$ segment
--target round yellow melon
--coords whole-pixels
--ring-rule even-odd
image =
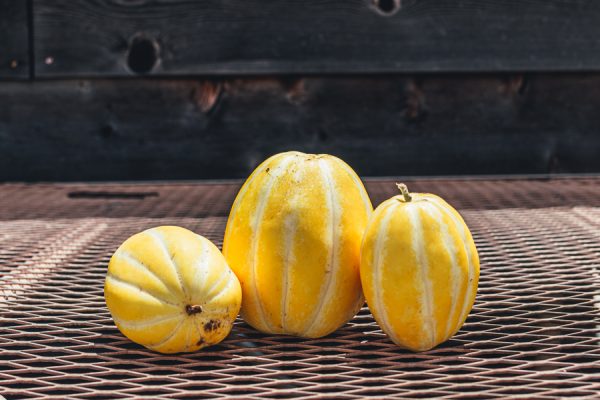
[[[223,247],[225,258],[240,280],[244,299],[241,314],[250,325],[263,332],[294,335],[305,337],[320,337],[331,333],[352,318],[364,303],[359,275],[360,245],[372,206],[362,183],[353,170],[341,160],[333,156],[287,152],[273,156],[262,163],[248,178],[235,199],[227,224]]]
[[[366,230],[361,250],[361,279],[368,306],[380,327],[396,344],[414,351],[426,351],[447,340],[461,328],[473,305],[478,287],[479,273],[479,258],[471,233],[459,213],[441,198],[431,194],[409,193],[405,185],[398,185],[402,193],[382,203],[374,212]]]
[[[121,332],[131,340],[148,348],[163,353],[191,352],[220,342],[228,335],[241,306],[241,288],[238,280],[229,267],[219,249],[209,240],[186,229],[173,226],[161,226],[136,234],[125,241],[114,254],[110,261],[104,289],[106,303],[115,323]]]

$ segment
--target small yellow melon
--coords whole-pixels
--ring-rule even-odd
[[[173,226],[161,226],[136,234],[125,241],[112,256],[108,268],[104,290],[106,303],[115,323],[121,332],[131,340],[148,348],[163,353],[191,352],[220,342],[228,335],[241,306],[241,288],[238,280],[229,267],[219,249],[209,240],[186,229]]]
[[[229,264],[241,281],[244,298],[241,315],[250,325],[263,332],[295,335],[305,337],[320,337],[331,333],[352,318],[364,303],[359,276],[360,245],[372,206],[362,183],[353,170],[341,160],[333,156],[287,152],[273,156],[262,163],[251,175],[240,190],[234,203],[227,224],[223,247],[223,252]]]
[[[471,233],[459,213],[441,198],[431,194],[409,193],[405,185],[398,185],[402,193],[382,203],[374,212],[366,230],[361,250],[361,280],[368,305],[380,327],[396,344],[414,351],[426,351],[447,340],[460,329],[472,308],[477,291],[479,276],[479,258]]]

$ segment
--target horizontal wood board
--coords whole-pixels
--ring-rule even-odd
[[[439,72],[510,71],[576,71],[600,69],[600,1],[578,0],[330,0],[280,0],[276,1],[234,0],[183,1],[179,0],[133,1],[117,0],[33,0],[34,41],[36,77],[100,77],[148,74],[160,76],[241,74]]]
[[[265,158],[277,152],[293,149],[313,153],[331,153],[344,159],[363,176],[397,176],[418,175],[583,173],[600,171],[600,115],[598,111],[600,74],[536,74],[532,75],[427,76],[335,77],[157,80],[147,79],[5,82],[0,88],[0,181],[52,181],[244,178]]]
[[[27,0],[0,0],[0,80],[15,79],[26,79],[30,77],[29,48]]]

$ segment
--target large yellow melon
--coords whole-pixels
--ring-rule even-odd
[[[241,288],[238,280],[229,267],[219,249],[207,239],[186,229],[172,226],[164,226],[147,230],[130,237],[118,249],[110,260],[104,288],[106,303],[115,323],[121,332],[131,340],[148,348],[163,353],[190,352],[222,341],[229,333],[241,306]]]
[[[232,207],[225,233],[223,252],[229,264],[241,281],[243,294],[242,316],[250,325],[263,332],[296,335],[306,337],[320,337],[331,333],[352,318],[364,303],[359,276],[360,245],[372,206],[362,183],[353,170],[341,160],[333,156],[289,152],[276,155],[263,162],[251,175],[241,189]]]
[[[414,351],[422,351],[430,349],[450,338],[460,329],[472,308],[477,290],[479,277],[479,258],[471,233],[459,213],[441,198],[431,194],[409,193],[404,185],[399,185],[403,194],[389,199],[378,206],[368,224],[361,250],[361,279],[367,303],[380,327],[396,344]]]

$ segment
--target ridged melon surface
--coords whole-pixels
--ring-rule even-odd
[[[229,264],[240,280],[243,293],[242,316],[250,325],[264,332],[296,335],[306,337],[321,337],[339,328],[355,315],[364,302],[359,275],[360,245],[369,216],[372,212],[372,206],[362,183],[354,171],[343,161],[333,156],[287,152],[270,157],[254,171],[242,187],[232,207],[225,233],[223,252]]]
[[[241,306],[241,290],[239,282],[217,247],[207,239],[186,229],[173,226],[161,226],[133,235],[120,246],[110,260],[104,290],[106,303],[115,323],[121,332],[131,340],[148,348],[163,353],[191,352],[221,342],[229,333]]]
[[[447,340],[457,332],[465,321],[474,303],[479,279],[479,258],[471,233],[459,213],[441,198],[433,194],[406,193],[408,197],[400,195],[383,202],[374,212],[366,231],[361,253],[361,275],[364,292],[369,308],[382,329],[396,344],[414,351],[428,350]]]

